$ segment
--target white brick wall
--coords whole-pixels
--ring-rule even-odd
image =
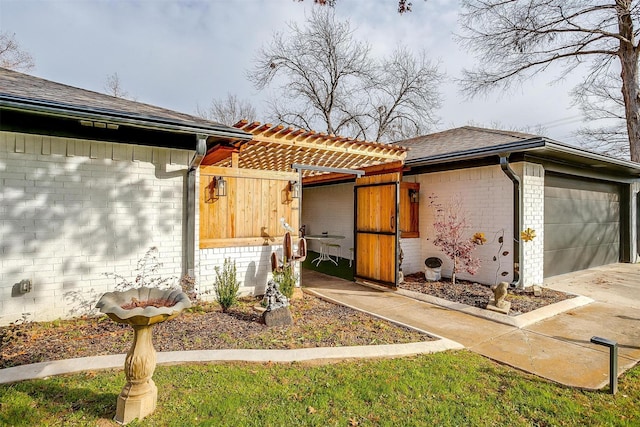
[[[421,255],[421,238],[402,238],[400,242],[403,254],[402,270],[404,274],[409,274],[422,271],[424,268],[424,259]]]
[[[523,219],[522,230],[529,228],[535,230],[536,237],[531,241],[522,243],[523,257],[523,266],[521,267],[523,286],[540,285],[543,283],[544,271],[544,169],[542,165],[521,162],[513,164],[513,170],[520,176],[521,180],[523,200]]]
[[[306,234],[320,234],[324,232],[345,236],[344,240],[335,241],[341,245],[342,258],[349,258],[349,249],[354,247],[353,237],[354,213],[354,183],[349,183],[304,189],[303,197],[302,222],[306,227]],[[319,241],[308,240],[309,248],[319,253]]]
[[[466,212],[469,226],[468,235],[472,236],[476,231],[484,232],[488,242],[484,245],[478,247],[473,255],[481,259],[481,267],[475,275],[470,275],[466,272],[457,274],[459,278],[490,284],[505,280],[511,282],[513,278],[513,184],[498,166],[487,166],[478,168],[439,172],[409,177],[405,179],[421,183],[420,200],[420,246],[405,239],[402,243],[405,255],[404,270],[405,274],[422,271],[424,259],[431,256],[437,256],[443,259],[443,275],[447,276],[451,275],[452,264],[432,242],[433,236],[434,209],[429,206],[432,199],[442,203],[454,197],[459,197]],[[523,229],[532,228],[537,233],[534,241],[523,243],[523,256],[524,264],[521,269],[524,286],[543,283],[544,223],[544,168],[540,165],[522,162],[511,164],[512,168],[522,179],[523,209]],[[499,243],[499,236],[503,236],[503,245]],[[507,272],[507,276],[502,276],[502,272]]]
[[[406,180],[420,182],[420,245],[406,238],[402,243],[405,255],[404,274],[424,271],[424,261],[427,257],[436,256],[443,260],[442,274],[447,277],[451,275],[452,263],[432,242],[434,237],[433,225],[435,218],[435,209],[430,203],[433,199],[438,203],[445,203],[454,198],[458,198],[467,214],[468,232],[469,238],[476,232],[484,232],[488,241],[485,245],[477,247],[473,254],[481,260],[481,267],[474,276],[462,271],[457,274],[457,278],[472,280],[482,283],[491,284],[504,280],[509,281],[513,280],[513,217],[513,183],[502,171],[499,166],[486,166],[470,169],[464,169],[409,176]],[[497,240],[503,235],[503,246]],[[500,275],[504,271],[508,272],[506,276]],[[501,254],[508,251],[507,255]]]
[[[114,287],[114,280],[106,278],[103,273],[117,273],[132,278],[137,262],[151,246],[157,246],[163,265],[161,274],[179,277],[182,271],[183,242],[184,186],[187,164],[193,152],[186,150],[176,150],[74,139],[0,132],[0,325],[20,319],[23,313],[30,313],[30,319],[47,320],[79,313],[82,308],[93,307],[98,296]],[[13,286],[23,279],[33,280],[33,291],[23,295],[12,295]]]
[[[272,278],[270,258],[272,252],[277,252],[280,258],[282,254],[282,245],[270,245],[268,246],[255,246],[224,248],[204,249],[198,251],[198,261],[196,266],[198,290],[202,298],[206,300],[215,300],[214,285],[216,277],[215,268],[222,269],[226,257],[230,259],[236,263],[237,279],[240,283],[240,295],[263,295],[266,287],[267,281]],[[294,270],[299,279],[300,264],[296,263]]]

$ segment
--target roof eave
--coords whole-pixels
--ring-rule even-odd
[[[589,151],[582,150],[582,149],[553,141],[547,140],[544,147],[545,150],[554,151],[575,156],[587,160],[587,159],[591,162],[584,162],[585,164],[589,164],[594,161],[612,164],[618,166],[636,171],[636,173],[640,173],[640,164],[635,162],[618,159],[612,157]]]
[[[78,107],[39,100],[27,99],[0,93],[0,108],[10,109],[18,111],[71,119],[79,119],[101,121],[119,125],[124,125],[154,130],[178,133],[201,134],[244,141],[252,140],[252,134],[230,127],[213,125],[209,126],[175,120],[161,119],[156,117],[85,107]]]
[[[593,162],[607,164],[629,173],[640,174],[640,164],[633,162],[614,158],[567,145],[541,137],[530,139],[502,145],[485,148],[474,149],[458,152],[407,160],[406,165],[411,167],[428,166],[439,164],[480,159],[495,156],[502,156],[517,153],[533,153],[552,158],[554,153],[569,155],[573,162],[593,167]]]

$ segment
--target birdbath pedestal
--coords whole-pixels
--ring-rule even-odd
[[[131,325],[134,332],[133,342],[126,356],[124,367],[126,383],[117,399],[115,421],[121,424],[126,424],[137,418],[141,419],[152,413],[155,409],[157,401],[157,388],[152,378],[156,365],[156,352],[153,346],[152,337],[152,328],[154,324],[175,318],[182,310],[191,306],[190,300],[186,294],[178,290],[165,290],[143,287],[121,292],[112,292],[106,293],[101,297],[96,306],[114,321]]]

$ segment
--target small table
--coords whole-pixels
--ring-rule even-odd
[[[333,262],[338,267],[337,255],[336,260],[332,259],[329,254],[328,248],[330,241],[335,240],[345,239],[345,236],[337,235],[322,234],[320,235],[305,235],[305,238],[311,240],[318,240],[321,246],[320,249],[320,255],[310,263],[313,263],[317,262],[316,267],[323,261],[329,261]]]

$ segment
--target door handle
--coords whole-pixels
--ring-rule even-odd
[[[395,231],[395,216],[391,216],[391,221],[390,225],[391,231]]]

